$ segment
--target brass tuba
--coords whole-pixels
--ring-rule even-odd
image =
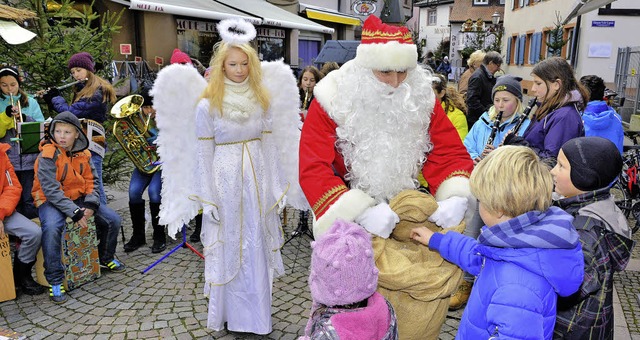
[[[145,118],[142,111],[142,107],[144,100],[142,96],[135,94],[124,97],[112,107],[110,113],[116,120],[113,126],[113,134],[137,169],[146,174],[152,174],[160,168],[159,161],[155,145],[151,145],[147,140],[153,136],[149,133],[150,115]]]

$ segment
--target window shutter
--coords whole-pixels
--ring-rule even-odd
[[[511,57],[512,39],[510,38],[508,39],[507,40],[506,64],[509,65],[511,62]]]
[[[519,65],[519,57],[520,45],[519,43],[520,39],[518,36],[514,41],[515,45],[513,48],[515,49],[513,58],[513,62],[515,65]]]
[[[542,44],[542,32],[538,32],[534,34],[535,40],[536,41],[535,48],[534,63],[536,63],[540,61],[541,48]]]
[[[522,65],[524,64],[524,56],[526,40],[526,34],[525,36],[524,34],[520,36],[519,46],[520,44],[519,51],[519,64]]]

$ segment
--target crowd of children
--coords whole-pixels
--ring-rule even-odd
[[[471,127],[467,125],[467,108],[462,94],[448,84],[447,74],[429,74],[435,96],[457,132],[475,166],[468,181],[478,207],[464,234],[446,229],[438,233],[426,227],[412,228],[410,237],[465,271],[464,296],[457,306],[466,305],[458,331],[458,338],[612,339],[613,335],[613,274],[627,266],[634,243],[625,217],[615,204],[610,190],[622,168],[622,125],[619,115],[604,102],[604,81],[593,74],[577,80],[566,59],[551,57],[536,64],[531,73],[537,108],[530,117],[525,113],[521,78],[505,75],[497,78],[491,92],[492,104]],[[267,177],[279,171],[271,162],[273,144],[261,136],[274,107],[274,96],[260,81],[264,74],[281,66],[260,64],[255,49],[246,41],[233,39],[218,43],[196,113],[198,144],[198,169],[219,177],[221,182],[200,188],[200,198],[211,202],[225,198],[205,210],[194,237],[200,238],[202,220],[207,259],[205,291],[210,297],[208,327],[264,334],[271,332],[271,289],[274,277],[284,272],[279,249],[282,243],[275,206],[284,205],[286,190]],[[79,80],[70,105],[55,87],[43,95],[44,102],[57,113],[48,125],[46,137],[39,144],[39,154],[22,152],[18,139],[18,122],[45,121],[37,101],[23,90],[20,70],[7,66],[0,70],[0,237],[11,235],[19,239],[14,262],[15,287],[29,296],[43,293],[45,288],[33,280],[32,271],[37,251],[42,246],[50,299],[57,304],[67,301],[60,243],[68,220],[84,229],[95,220],[100,266],[108,271],[125,271],[125,265],[116,258],[117,235],[121,228],[121,217],[108,206],[102,182],[102,152],[90,145],[79,118],[105,122],[109,105],[115,102],[115,92],[109,82],[96,75],[92,55],[83,51],[70,57],[68,67],[74,79]],[[402,339],[392,303],[380,294],[373,238],[388,238],[390,233],[373,235],[355,222],[338,219],[313,242],[309,282],[313,303],[303,339]],[[146,244],[144,190],[148,188],[153,229],[153,254],[165,250],[166,233],[159,221],[163,173],[144,174],[134,168],[128,193],[133,233],[123,250],[131,252]],[[329,63],[321,71],[311,65],[300,72],[295,100],[303,123],[314,96],[315,85],[338,65]],[[155,110],[148,88],[143,88],[144,105],[140,114],[154,116]],[[251,169],[255,183],[246,180],[244,157],[255,159]],[[171,63],[190,64],[189,56],[176,49]],[[256,302],[238,309],[249,290]],[[242,191],[259,193],[256,200],[243,199]],[[308,212],[303,210],[299,227],[307,227]],[[405,81],[407,69],[389,71]],[[470,64],[477,68],[483,53],[477,52]],[[279,74],[286,85],[294,80],[288,72]],[[239,160],[232,175],[228,169],[233,160]],[[246,23],[233,23],[250,31]],[[246,236],[231,227],[239,225]],[[30,219],[39,217],[40,227]],[[248,242],[254,238],[260,247]]]

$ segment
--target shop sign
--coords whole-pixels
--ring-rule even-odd
[[[132,45],[130,44],[120,44],[120,54],[125,55],[127,56],[132,54]]]
[[[356,0],[353,4],[353,11],[358,14],[361,15],[368,15],[372,14],[376,11],[377,7],[375,1],[371,0]]]
[[[284,39],[285,37],[285,30],[281,29],[265,28],[256,28],[258,38],[259,37],[264,37],[279,38]]]
[[[203,32],[217,32],[216,27],[216,23],[212,22],[208,22],[192,20],[180,19],[176,20],[178,30],[193,30]]]

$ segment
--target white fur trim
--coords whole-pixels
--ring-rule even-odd
[[[247,21],[240,19],[232,18],[234,19],[227,19],[220,21],[217,27],[219,33],[222,40],[228,44],[237,45],[249,43],[251,41],[255,38],[257,33],[255,28],[252,24]]]
[[[164,68],[159,72],[150,93],[154,98],[154,106],[157,110],[156,121],[159,133],[155,143],[158,147],[158,151],[162,164],[162,181],[160,223],[168,226],[168,235],[175,239],[175,234],[198,213],[200,206],[198,202],[192,200],[188,197],[195,193],[196,159],[195,109],[199,98],[206,86],[206,82],[193,66],[189,65],[174,64]]]
[[[477,200],[471,192],[468,178],[461,176],[454,176],[442,182],[435,195],[436,201],[441,201],[454,196],[467,197],[468,201],[467,211],[465,213],[465,220],[468,224],[475,213],[477,209]]]
[[[394,71],[401,71],[415,68],[417,65],[417,48],[415,44],[402,44],[396,41],[392,41],[384,44],[360,44],[357,48],[355,60],[358,65],[375,70]]]
[[[314,238],[317,239],[326,232],[337,218],[340,218],[352,222],[363,212],[368,208],[374,206],[376,203],[374,199],[361,190],[353,189],[344,193],[317,221],[314,214],[313,228]]]

